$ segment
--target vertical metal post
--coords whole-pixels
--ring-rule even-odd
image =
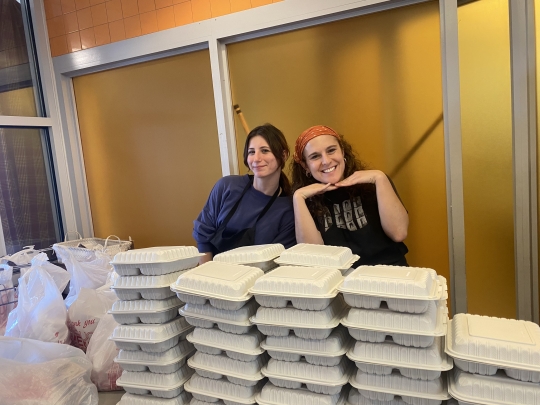
[[[538,254],[537,250],[536,143],[536,72],[535,50],[534,7],[533,0],[509,0],[510,18],[510,41],[511,63],[513,152],[514,182],[514,239],[517,319],[538,321]]]
[[[459,70],[457,0],[439,0],[440,11],[442,70],[444,129],[447,201],[450,266],[451,302],[453,314],[467,312],[467,295],[465,257],[465,239],[463,189],[461,127],[460,85]]]

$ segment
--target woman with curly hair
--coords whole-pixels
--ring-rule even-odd
[[[294,159],[292,164],[293,200],[296,238],[298,243],[322,244],[348,247],[361,257],[353,266],[382,264],[407,266],[405,254],[409,251],[403,241],[407,237],[408,223],[408,213],[403,205],[391,180],[381,171],[367,169],[365,165],[357,159],[350,144],[331,128],[320,125],[306,129],[296,140]]]

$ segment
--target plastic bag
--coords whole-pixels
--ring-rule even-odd
[[[95,385],[90,382],[91,364],[82,351],[67,345],[48,343],[27,339],[0,337],[0,386],[2,390],[0,397],[0,405],[98,405],[98,394]]]
[[[5,265],[0,265],[0,336],[3,336],[5,332],[9,313],[16,307],[16,295],[12,280],[13,270],[11,266]]]
[[[32,257],[31,264],[33,266],[38,266],[46,270],[53,279],[58,288],[60,293],[64,291],[68,284],[70,280],[70,274],[64,269],[49,262],[48,257],[45,253],[40,253],[33,258]],[[25,275],[24,271],[21,275]]]
[[[8,255],[1,258],[3,262],[9,261],[18,266],[26,265],[30,263],[33,257],[34,257],[40,253],[39,251],[34,249],[34,245],[30,246],[26,246],[20,251],[12,255]]]
[[[13,337],[20,337],[40,340],[46,342],[69,343],[69,332],[67,326],[67,312],[61,295],[54,281],[47,271],[35,265],[24,276],[19,279],[18,296],[18,305],[9,315],[5,335]]]
[[[113,333],[114,329],[119,325],[114,319],[111,314],[107,314],[101,319],[90,340],[86,354],[92,365],[91,380],[97,387],[99,391],[107,391],[122,390],[116,384],[117,379],[121,376],[122,370],[119,364],[114,362],[114,358],[118,355],[119,350],[114,342],[108,339]]]
[[[85,288],[81,288],[75,300],[68,309],[68,325],[71,335],[71,344],[79,349],[86,350],[93,334],[101,320],[112,307],[117,298],[113,291],[101,290],[101,291]]]
[[[68,309],[75,300],[76,300],[81,288],[96,289],[103,286],[107,281],[110,273],[113,269],[109,263],[110,261],[110,257],[104,253],[96,252],[96,259],[90,262],[78,262],[72,254],[68,251],[64,262],[71,277],[70,290],[65,302]]]

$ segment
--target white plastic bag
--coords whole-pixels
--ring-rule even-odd
[[[34,249],[34,245],[30,246],[24,246],[22,250],[12,255],[8,255],[1,258],[4,262],[10,261],[16,265],[21,266],[29,264],[31,262],[32,258],[39,254],[39,251]]]
[[[70,280],[70,274],[64,269],[49,262],[48,257],[45,253],[40,253],[31,259],[31,266],[38,266],[46,270],[53,279],[58,288],[61,294],[65,289]],[[24,275],[24,271],[21,275]]]
[[[96,387],[90,382],[91,365],[82,351],[67,345],[48,343],[27,339],[0,337],[0,386],[2,390],[0,394],[0,405],[98,405],[98,395]]]
[[[13,271],[12,267],[4,264],[0,266],[0,336],[3,336],[5,332],[9,313],[16,307],[16,295],[12,279]]]
[[[18,296],[18,306],[9,314],[5,336],[34,339],[46,342],[69,343],[69,332],[67,326],[67,312],[61,295],[53,279],[46,270],[36,266],[31,268],[24,276],[19,279]]]
[[[96,289],[103,286],[107,281],[109,274],[113,269],[109,263],[110,261],[110,257],[104,253],[96,252],[96,260],[89,262],[78,262],[72,254],[68,251],[64,262],[71,277],[70,290],[65,302],[68,309],[75,300],[76,300],[81,288]]]
[[[92,365],[91,380],[97,387],[99,391],[111,391],[123,389],[116,385],[116,380],[122,375],[122,370],[119,364],[114,362],[114,358],[118,355],[119,350],[114,342],[108,339],[113,333],[114,329],[119,325],[114,319],[111,314],[107,314],[101,319],[90,340],[86,354]]]
[[[68,325],[71,335],[71,344],[80,349],[86,351],[91,338],[100,321],[112,307],[117,298],[114,292],[109,290],[101,291],[85,288],[81,288],[75,300],[68,309]]]

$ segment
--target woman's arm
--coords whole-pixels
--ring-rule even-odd
[[[317,183],[298,189],[293,196],[293,202],[295,222],[295,228],[296,238],[298,243],[324,244],[321,234],[318,230],[306,204],[306,199],[318,194],[319,194],[336,189],[335,185],[328,184]]]
[[[366,184],[368,183],[375,184],[378,207],[382,227],[387,236],[395,242],[402,242],[407,236],[409,220],[407,212],[393,188],[389,179],[382,171],[376,170],[362,170],[354,173],[346,179],[336,184],[339,187],[345,187],[357,184]]]
[[[212,260],[213,258],[213,253],[211,252],[200,252],[205,254],[203,255],[205,256],[201,256],[199,260],[199,265],[201,265]]]

